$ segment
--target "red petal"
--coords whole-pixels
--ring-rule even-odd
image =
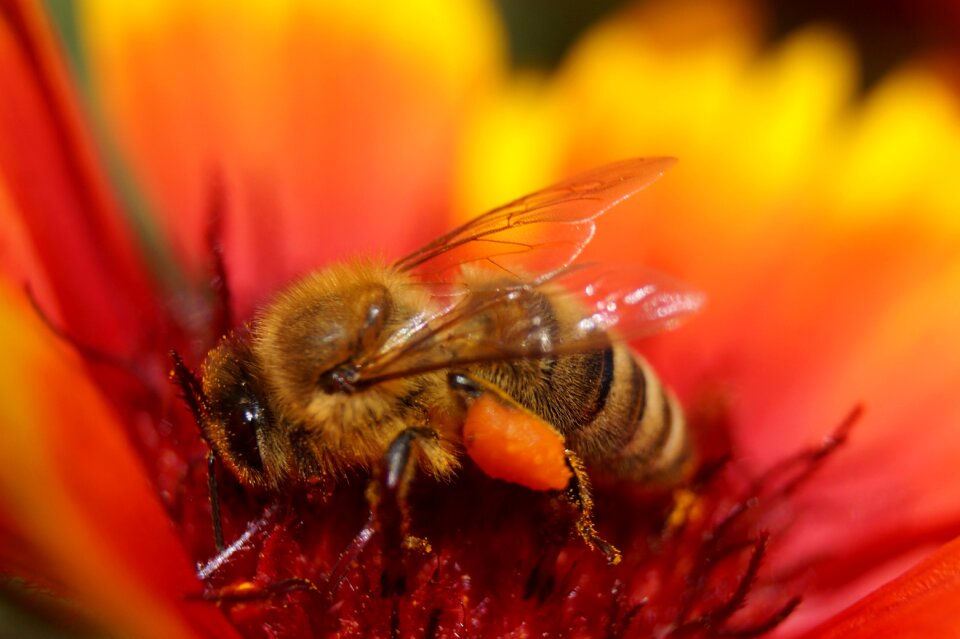
[[[3,267],[39,292],[44,308],[70,326],[73,336],[96,342],[101,349],[130,347],[135,333],[122,328],[139,325],[157,315],[150,310],[151,289],[114,202],[110,198],[81,122],[76,102],[39,5],[5,0],[0,1],[0,138],[0,194],[10,201],[2,220],[15,228],[13,253],[20,258],[12,265],[8,256]]]
[[[940,549],[918,565],[877,590],[805,636],[811,639],[885,637],[935,639],[939,637],[956,637],[958,632],[957,605],[960,600],[960,537]]]

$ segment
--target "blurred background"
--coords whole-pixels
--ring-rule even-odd
[[[206,291],[210,277],[205,233],[212,190],[222,188],[227,200],[226,254],[240,319],[296,274],[360,252],[397,257],[457,222],[582,169],[632,155],[671,155],[681,160],[660,182],[605,219],[587,259],[642,263],[670,273],[708,294],[709,306],[683,329],[642,348],[688,407],[710,393],[722,395],[730,410],[731,436],[746,467],[759,468],[823,437],[857,402],[866,405],[866,417],[841,462],[824,470],[811,491],[823,515],[798,522],[776,548],[786,563],[815,555],[823,566],[791,624],[809,627],[898,573],[957,532],[960,484],[950,482],[960,450],[956,381],[960,376],[960,297],[960,4],[954,0],[812,1],[710,0],[408,0],[402,3],[300,2],[46,1],[78,85],[103,161],[163,294]]]
[[[854,44],[862,61],[862,88],[868,87],[897,65],[914,56],[930,54],[938,51],[956,53],[960,34],[960,7],[951,0],[883,0],[879,2],[864,0],[767,0],[756,4],[767,26],[766,40],[769,45],[799,28],[813,23],[833,25],[844,32]],[[517,67],[549,70],[556,67],[579,36],[592,24],[631,5],[644,4],[633,0],[596,0],[590,3],[571,0],[492,0],[508,34],[511,63]],[[75,27],[75,3],[68,0],[45,0],[74,56],[80,54]]]
[[[939,51],[956,53],[960,31],[960,8],[950,0],[888,0],[877,2],[851,0],[831,1],[768,0],[757,5],[767,25],[765,42],[769,45],[798,29],[813,23],[833,25],[847,35],[858,51],[862,62],[861,88],[868,87],[897,65],[914,56]],[[504,20],[510,39],[511,58],[515,65],[550,69],[560,63],[569,47],[590,24],[627,6],[642,4],[625,0],[600,0],[596,2],[533,0],[522,2],[498,0],[496,5]]]
[[[160,7],[151,1],[123,11],[101,1],[44,0],[70,59],[116,183],[150,246],[150,218],[166,217],[172,208],[200,208],[203,187],[196,155],[230,173],[222,138],[240,139],[241,171],[284,174],[280,181],[295,179],[274,155],[284,153],[285,139],[271,144],[255,137],[282,136],[280,120],[292,117],[302,145],[312,144],[319,162],[354,145],[356,169],[370,169],[367,143],[387,137],[385,164],[397,159],[394,146],[408,145],[411,156],[445,156],[448,172],[424,169],[425,190],[447,180],[450,191],[431,206],[449,208],[462,218],[573,170],[638,153],[680,156],[691,179],[712,175],[700,188],[719,188],[718,203],[730,193],[739,206],[745,197],[788,199],[794,191],[819,191],[846,213],[869,217],[892,205],[891,198],[933,200],[937,209],[955,204],[951,166],[958,158],[956,98],[960,81],[960,7],[950,0],[827,1],[741,0],[458,1],[440,10],[425,1],[396,12],[367,7],[348,12],[340,2],[280,3],[268,13],[243,3],[233,8],[213,2]],[[335,181],[305,198],[304,186],[273,186],[275,200],[314,201],[320,196],[351,208],[361,185],[355,178],[338,193]],[[192,258],[188,240],[173,238],[174,260],[154,248],[167,269]],[[407,140],[390,138],[396,127],[424,140],[416,150]],[[376,113],[371,97],[398,105],[398,113]],[[411,111],[432,112],[438,122],[425,124]],[[316,169],[298,180],[324,181],[325,171]],[[912,156],[914,168],[892,166],[900,156]],[[392,70],[378,58],[391,55],[402,61]],[[718,155],[731,150],[728,165],[717,171]],[[265,75],[279,62],[286,66],[271,78]],[[338,117],[338,137],[325,130]],[[308,105],[291,114],[290,100]],[[313,20],[328,23],[310,34]],[[158,130],[145,133],[148,117]],[[182,176],[169,166],[180,162]]]

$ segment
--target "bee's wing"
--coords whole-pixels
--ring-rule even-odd
[[[614,333],[618,339],[626,340],[637,339],[675,328],[682,321],[700,309],[705,301],[704,294],[668,275],[651,268],[635,265],[616,266],[587,264],[571,267],[550,280],[551,285],[559,287],[561,292],[553,293],[557,297],[567,296],[575,300],[576,307],[581,313],[572,340],[576,349],[581,350],[592,341],[600,334]]]
[[[440,310],[416,319],[392,336],[380,350],[357,364],[358,382],[368,384],[443,369],[485,362],[538,358],[570,354],[605,348],[611,341],[641,337],[672,328],[702,305],[703,295],[659,272],[640,267],[612,268],[608,266],[579,265],[553,272],[533,281],[525,281],[509,278],[452,289],[440,286],[445,302]],[[523,305],[523,312],[511,313],[509,325],[492,326],[493,314],[511,305]],[[563,326],[558,329],[557,312],[561,308],[564,317]]]
[[[670,157],[629,159],[592,170],[531,194],[479,216],[396,262],[396,269],[403,271],[415,271],[424,282],[454,282],[461,279],[462,266],[469,264],[483,264],[507,273],[535,277],[564,268],[573,261],[592,238],[595,229],[593,220],[618,203],[638,192],[661,176],[676,161]]]

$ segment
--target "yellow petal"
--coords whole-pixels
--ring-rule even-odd
[[[926,212],[918,220],[934,228],[955,233],[960,229],[960,216],[957,212],[960,201],[960,181],[955,173],[960,163],[960,99],[943,78],[929,68],[918,65],[903,69],[884,80],[870,95],[860,111],[852,121],[843,154],[834,167],[833,180],[828,184],[839,209],[851,224],[875,223],[899,214],[906,209]]]

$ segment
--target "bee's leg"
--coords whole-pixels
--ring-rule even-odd
[[[196,595],[188,594],[187,599],[199,599],[224,604],[241,603],[251,601],[260,601],[297,591],[306,591],[319,596],[323,596],[323,592],[312,582],[308,579],[302,578],[288,578],[265,584],[248,580],[209,590]]]
[[[407,506],[407,496],[416,466],[412,457],[417,439],[436,436],[430,429],[409,428],[398,435],[390,445],[383,459],[383,464],[378,476],[369,486],[367,494],[371,510],[371,517],[379,531],[383,535],[384,571],[381,578],[381,593],[384,597],[403,594],[406,588],[405,577],[402,567],[403,551],[405,547],[417,547],[429,551],[429,546],[425,541],[409,536],[409,514]]]
[[[391,443],[375,476],[368,486],[366,494],[370,507],[367,522],[340,557],[331,573],[325,593],[329,600],[342,582],[349,568],[377,532],[382,533],[384,540],[384,571],[381,577],[381,592],[384,597],[394,594],[401,594],[405,589],[405,580],[401,563],[404,548],[416,547],[426,552],[430,550],[429,544],[424,540],[406,535],[409,528],[409,516],[406,504],[406,497],[416,464],[411,463],[414,442],[425,437],[434,438],[436,434],[428,429],[412,428],[400,433]]]
[[[312,597],[322,597],[326,594],[312,580],[302,577],[289,577],[272,580],[264,579],[259,576],[234,581],[221,585],[220,570],[229,564],[231,559],[249,547],[251,539],[264,536],[276,525],[279,506],[276,502],[266,507],[259,518],[248,522],[245,530],[234,542],[202,564],[198,564],[196,575],[203,585],[203,591],[198,593],[188,593],[184,596],[189,600],[204,600],[226,605],[257,601],[262,601],[300,591],[308,593]],[[329,604],[329,595],[326,602],[318,601],[320,605]]]
[[[568,499],[575,505],[579,512],[579,516],[576,523],[577,531],[589,547],[603,553],[609,565],[618,564],[622,558],[621,552],[614,546],[599,536],[595,528],[593,520],[593,502],[590,490],[590,483],[582,460],[572,450],[566,450],[566,459],[573,476],[565,493]]]
[[[488,475],[538,490],[561,490],[579,512],[575,528],[588,546],[603,553],[610,564],[617,564],[622,559],[619,550],[598,535],[593,524],[593,505],[588,477],[582,461],[574,452],[566,448],[562,434],[550,424],[521,405],[514,399],[495,386],[462,373],[452,372],[448,374],[448,384],[465,399],[471,410],[483,410],[473,422],[469,412],[464,427],[464,439],[468,453],[476,464]],[[528,451],[536,447],[540,458],[537,464],[531,463]],[[488,442],[497,442],[496,447],[491,447]],[[486,446],[479,446],[481,440],[487,442]]]

